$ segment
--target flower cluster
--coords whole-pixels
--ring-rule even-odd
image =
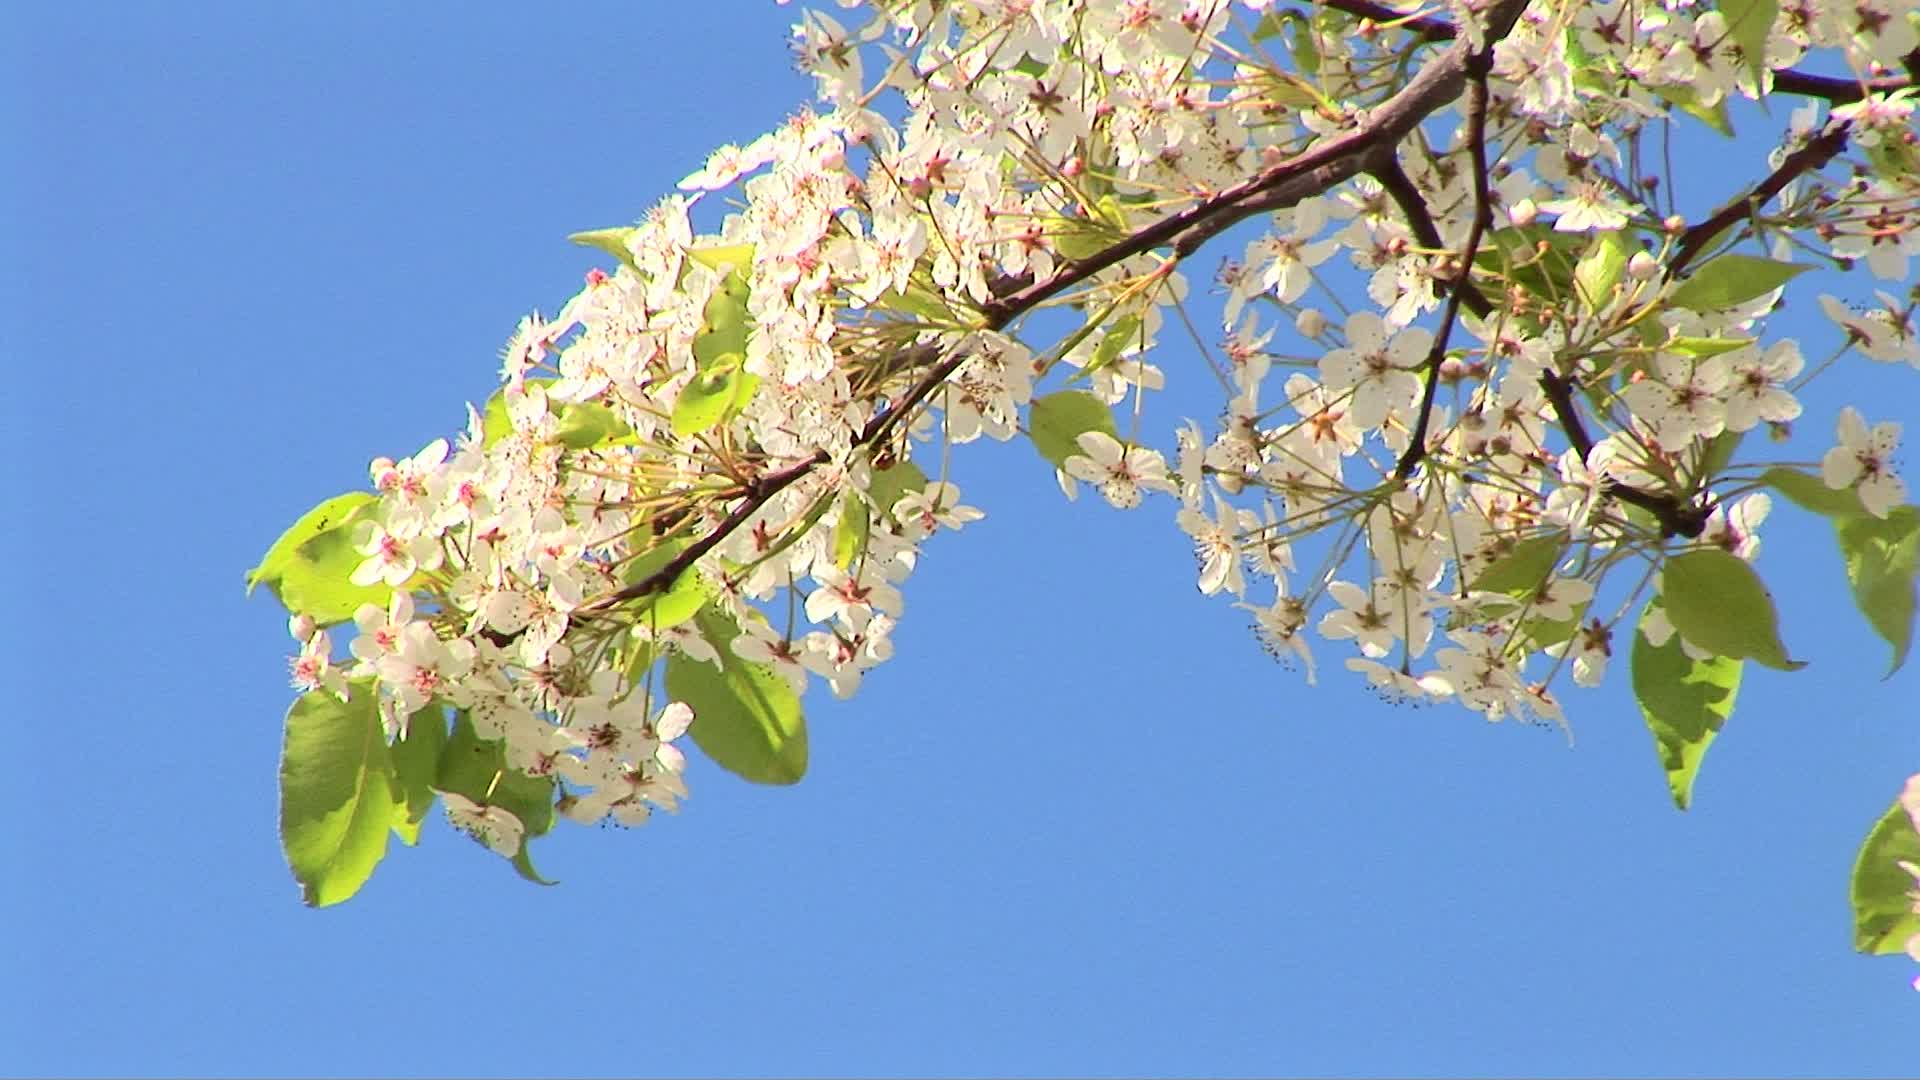
[[[864,4],[864,26],[810,12],[793,42],[823,101],[744,146],[723,146],[635,225],[580,235],[616,256],[551,318],[527,315],[504,351],[501,390],[457,440],[371,466],[377,501],[352,521],[350,585],[380,599],[353,610],[349,661],[314,618],[295,618],[298,689],[375,695],[394,734],[424,710],[455,709],[518,775],[550,779],[562,816],[634,824],[686,797],[680,735],[721,732],[729,709],[765,706],[696,688],[747,683],[796,700],[816,678],[845,698],[892,652],[906,582],[929,536],[980,519],[947,474],[950,446],[1030,435],[1071,496],[1083,480],[1119,509],[1167,494],[1196,554],[1200,592],[1233,597],[1270,651],[1314,673],[1313,633],[1348,653],[1344,665],[1397,699],[1450,699],[1486,717],[1565,722],[1555,683],[1599,684],[1624,628],[1710,658],[1686,611],[1642,604],[1666,559],[1695,550],[1754,560],[1770,500],[1733,454],[1752,431],[1788,437],[1811,374],[1795,341],[1760,342],[1800,244],[1899,278],[1916,243],[1911,92],[1867,85],[1915,48],[1913,28],[1889,0],[1794,0],[1763,26],[1743,25],[1730,5],[1452,0],[1439,16],[1376,24],[1373,5],[1326,3],[1309,15],[1251,0],[972,0]],[[1765,189],[1733,217],[1688,220],[1656,177],[1634,175],[1655,120],[1676,106],[1710,119],[1723,102],[1818,80],[1787,69],[1818,50],[1863,74],[1845,105],[1794,116]],[[1188,260],[1238,222],[1251,234],[1221,271],[1220,423],[1179,429],[1170,458],[1141,440],[1137,420],[1167,377],[1148,357],[1189,316]],[[1883,519],[1905,498],[1893,455],[1900,428],[1846,410],[1816,476]],[[1869,312],[1825,301],[1850,349],[1920,366],[1910,304],[1885,294]],[[503,855],[520,851],[524,823],[483,799],[448,793],[455,822]],[[1025,342],[1039,310],[1070,314],[1080,328],[1045,348]],[[1820,179],[1850,140],[1880,168],[1841,182]],[[1357,279],[1368,303],[1350,311],[1330,280]],[[1602,591],[1615,569],[1641,583],[1624,596]]]

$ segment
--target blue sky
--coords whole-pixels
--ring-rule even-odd
[[[554,309],[597,258],[563,236],[632,219],[722,141],[752,138],[808,94],[785,58],[786,8],[723,0],[706,4],[578,4],[540,20],[522,6],[420,3],[377,17],[374,5],[45,8],[17,13],[2,50],[1,289],[19,384],[0,398],[9,515],[6,756],[0,1072],[85,1074],[1338,1073],[1894,1074],[1913,1070],[1920,1006],[1906,962],[1851,954],[1844,883],[1856,844],[1920,760],[1913,668],[1882,682],[1886,651],[1852,610],[1825,525],[1777,508],[1761,563],[1802,673],[1753,670],[1685,815],[1674,810],[1623,676],[1571,700],[1578,737],[1379,703],[1335,669],[1315,689],[1265,659],[1237,611],[1198,595],[1169,504],[1129,515],[1063,499],[1025,445],[968,447],[955,475],[988,519],[934,543],[910,586],[898,654],[850,703],[811,697],[812,772],[798,788],[754,788],[697,762],[684,812],[628,834],[564,826],[536,850],[557,888],[533,887],[436,820],[419,849],[395,850],[361,895],[340,909],[305,910],[276,849],[275,772],[286,688],[284,615],[267,595],[242,600],[240,577],[284,526],[318,499],[363,485],[370,456],[412,453],[490,392],[496,350],[525,309]],[[1861,379],[1809,398],[1819,429],[1846,396],[1920,434],[1915,375],[1846,363]],[[1175,381],[1193,357],[1159,358]]]

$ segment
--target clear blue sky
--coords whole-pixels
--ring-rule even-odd
[[[792,10],[749,0],[635,1],[544,9],[494,4],[325,5],[39,6],[17,11],[0,46],[4,313],[14,382],[4,402],[7,705],[0,1073],[1199,1073],[1898,1074],[1920,1069],[1920,1003],[1907,962],[1852,955],[1844,884],[1855,845],[1920,760],[1914,668],[1884,683],[1885,649],[1852,611],[1825,526],[1779,508],[1761,562],[1803,673],[1753,670],[1686,815],[1673,810],[1622,671],[1603,692],[1571,695],[1578,747],[1547,730],[1487,725],[1462,710],[1387,708],[1335,669],[1314,690],[1263,658],[1238,612],[1198,595],[1169,504],[1129,515],[1064,500],[1025,445],[968,447],[956,476],[989,519],[935,543],[910,586],[898,657],[848,703],[812,697],[813,773],[796,789],[753,788],[698,762],[685,811],[630,834],[561,827],[536,853],[558,888],[533,887],[436,820],[419,850],[395,850],[359,898],[329,911],[303,909],[276,847],[275,771],[286,688],[284,615],[267,595],[243,602],[240,577],[284,525],[318,499],[363,485],[368,457],[414,452],[490,391],[496,350],[526,308],[558,306],[596,256],[563,242],[568,231],[630,221],[720,141],[751,138],[806,96],[782,42]],[[1868,416],[1920,425],[1916,373],[1874,371]],[[1159,359],[1176,381],[1198,370],[1172,352]]]

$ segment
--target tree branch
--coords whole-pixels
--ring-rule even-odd
[[[1426,456],[1426,443],[1440,375],[1451,334],[1463,300],[1470,296],[1478,302],[1474,312],[1484,317],[1491,308],[1470,278],[1482,236],[1491,223],[1491,185],[1486,158],[1485,131],[1489,95],[1487,81],[1492,56],[1489,50],[1473,57],[1469,66],[1468,144],[1473,166],[1474,202],[1472,223],[1449,292],[1445,313],[1425,361],[1426,371],[1420,407],[1407,449],[1403,452],[1394,470],[1397,478],[1405,480]],[[1438,233],[1419,194],[1395,159],[1390,170],[1394,183],[1407,191],[1426,230],[1438,241]]]
[[[1369,161],[1387,153],[1432,114],[1461,95],[1471,54],[1463,42],[1458,44],[1427,62],[1406,86],[1370,113],[1364,125],[1325,141],[1187,209],[1160,220],[1095,255],[1063,265],[1051,277],[1025,285],[981,305],[981,330],[998,330],[1057,294],[1127,259],[1159,247],[1172,246],[1177,259],[1191,255],[1207,239],[1255,213],[1286,207],[1323,192],[1359,173]],[[662,590],[744,524],[782,490],[832,459],[824,449],[758,479],[724,519],[651,575],[582,606],[581,612],[599,612]],[[857,449],[879,441],[968,359],[960,354],[937,363],[895,405],[869,419],[851,445]],[[1529,0],[1500,0],[1487,11],[1487,47],[1508,34]]]
[[[1844,149],[1850,134],[1850,123],[1842,122],[1831,126],[1827,130],[1790,154],[1777,169],[1746,194],[1729,201],[1707,218],[1685,231],[1665,272],[1667,278],[1674,279],[1724,230],[1756,211],[1800,175],[1823,167]]]

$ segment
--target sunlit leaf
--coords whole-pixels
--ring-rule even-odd
[[[900,498],[909,492],[919,492],[924,490],[929,481],[925,474],[911,459],[903,459],[884,469],[873,470],[868,490],[874,509],[891,519],[893,511]]]
[[[635,227],[619,227],[575,232],[566,238],[573,243],[598,249],[613,255],[625,264],[633,265],[633,257],[628,244],[629,238],[637,231]]]
[[[369,586],[353,585],[349,577],[365,558],[355,547],[353,533],[359,518],[378,503],[378,496],[370,492],[354,492],[328,499],[306,513],[278,538],[260,562],[247,576],[247,589],[264,584],[290,612],[308,614],[321,626],[347,621],[362,604],[384,605],[393,592],[392,587],[378,582]]]
[[[1912,646],[1916,608],[1916,577],[1920,572],[1920,509],[1910,505],[1894,508],[1885,519],[1864,515],[1836,521],[1840,546],[1857,606],[1875,630],[1893,648],[1889,676],[1903,666]]]
[[[1492,592],[1521,597],[1533,595],[1550,577],[1567,544],[1567,537],[1564,533],[1554,532],[1519,540],[1510,550],[1493,560],[1468,586],[1473,592]]]
[[[666,663],[666,685],[669,696],[692,707],[695,716],[688,733],[705,754],[728,771],[754,783],[786,785],[798,782],[806,771],[808,756],[807,734],[798,696],[784,678],[764,664],[750,663],[730,653],[731,640],[739,632],[727,616],[709,608],[695,618],[701,631],[720,653],[723,669],[675,652]]]
[[[1788,468],[1777,467],[1765,471],[1761,480],[1801,507],[1831,518],[1855,603],[1878,635],[1888,642],[1893,652],[1888,676],[1903,666],[1912,646],[1916,615],[1920,615],[1920,602],[1915,595],[1920,586],[1920,508],[1910,505],[1896,507],[1884,519],[1869,515],[1853,488],[1829,489],[1820,478]]]
[[[1742,338],[1704,337],[1679,336],[1658,344],[1661,351],[1672,353],[1695,359],[1703,359],[1739,350],[1753,344],[1753,339]]]
[[[709,373],[697,374],[682,388],[671,413],[671,427],[676,435],[689,436],[701,433],[720,423],[732,409],[740,388],[740,381],[748,376],[739,366],[742,357],[732,353],[724,365]]]
[[[1729,34],[1739,49],[1744,65],[1755,81],[1760,86],[1767,70],[1766,59],[1766,45],[1778,14],[1778,0],[1718,0],[1716,7],[1725,18]]]
[[[426,815],[436,800],[435,784],[438,774],[439,759],[448,740],[448,725],[441,705],[436,702],[416,712],[409,718],[405,734],[391,746],[391,750],[397,795],[396,815],[393,822],[394,832],[408,845],[416,844]]]
[[[1574,272],[1574,283],[1589,310],[1599,311],[1611,301],[1614,287],[1623,276],[1628,259],[1638,249],[1624,232],[1611,230],[1595,234],[1588,250],[1577,263]]]
[[[842,497],[840,513],[833,534],[833,557],[835,564],[843,569],[850,567],[868,545],[871,521],[869,508],[857,495],[850,491]]]
[[[392,761],[370,680],[354,683],[351,701],[342,702],[326,691],[312,691],[297,699],[287,715],[280,771],[280,832],[283,850],[308,905],[325,907],[351,898],[368,879],[386,851],[390,829],[399,811]]]
[[[635,625],[644,626],[657,631],[675,627],[689,620],[712,595],[713,587],[696,568],[688,567],[680,572],[669,586],[634,601],[624,610]],[[631,585],[646,580],[667,566],[686,549],[688,541],[676,538],[658,543],[653,548],[623,565],[620,572],[622,582]]]
[[[1739,254],[1724,254],[1702,265],[1672,291],[1668,298],[1669,305],[1696,311],[1713,312],[1735,307],[1765,295],[1779,288],[1796,276],[1814,268],[1810,265],[1784,262],[1762,257]]]
[[[1683,636],[1706,652],[1732,659],[1750,659],[1779,670],[1798,670],[1806,663],[1790,659],[1779,637],[1777,616],[1772,598],[1751,566],[1736,556],[1718,549],[1702,549],[1687,552],[1669,561],[1662,575],[1662,599],[1670,621]]]
[[[1684,810],[1690,805],[1692,791],[1703,756],[1734,707],[1743,667],[1740,661],[1717,657],[1697,661],[1688,656],[1676,635],[1657,647],[1636,629],[1631,654],[1631,679],[1636,699],[1654,739],[1675,805]],[[1646,607],[1641,619],[1660,608],[1656,599]]]
[[[573,449],[585,449],[631,435],[632,431],[613,410],[596,402],[578,402],[564,405],[559,411],[559,419],[555,429],[555,437],[563,444]]]
[[[1850,882],[1850,896],[1854,919],[1854,948],[1865,954],[1886,954],[1903,952],[1909,939],[1920,932],[1920,914],[1914,911],[1915,904],[1909,895],[1917,888],[1914,878],[1899,864],[1904,861],[1920,867],[1920,836],[1906,810],[1897,800],[1869,832],[1857,855]]]
[[[1117,437],[1117,429],[1109,406],[1092,393],[1076,390],[1064,390],[1036,399],[1030,404],[1029,435],[1040,454],[1057,468],[1063,467],[1068,458],[1082,453],[1077,440],[1082,433],[1097,431]]]
[[[436,788],[461,795],[478,805],[502,808],[518,818],[525,830],[520,849],[510,861],[522,876],[542,884],[554,884],[534,871],[527,849],[532,838],[549,832],[555,820],[553,778],[530,776],[507,766],[504,740],[482,740],[466,712],[456,711],[452,733],[441,753]]]

